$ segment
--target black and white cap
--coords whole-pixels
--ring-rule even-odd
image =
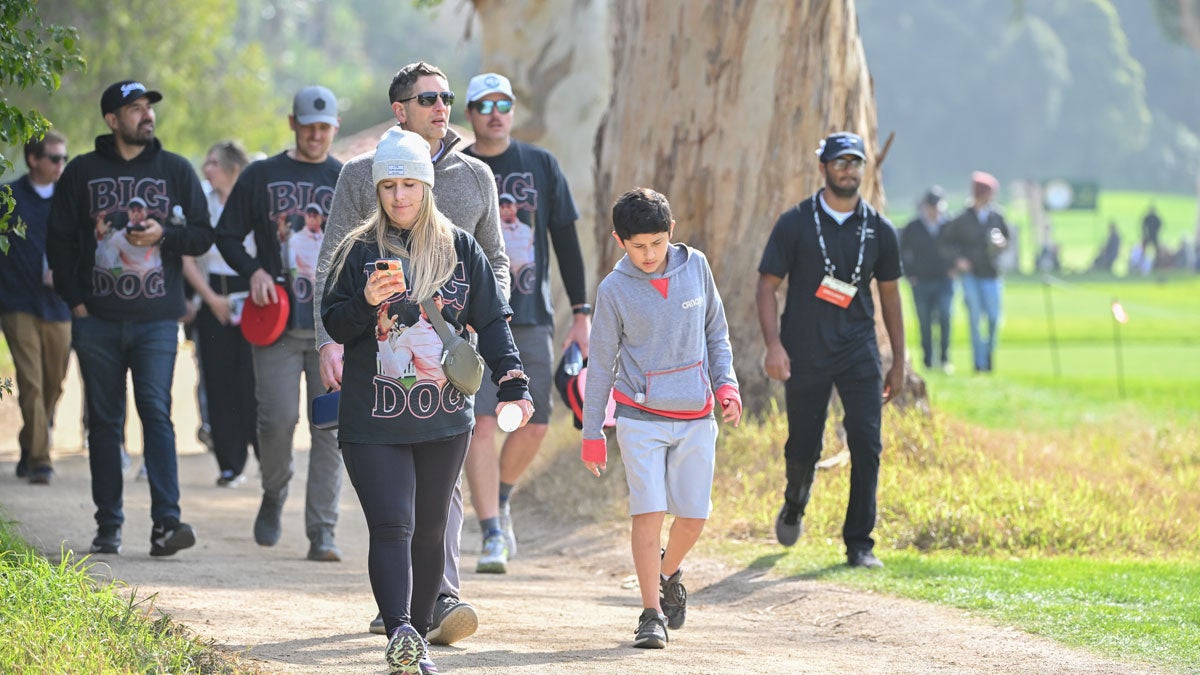
[[[140,98],[145,97],[153,104],[159,102],[163,97],[159,92],[147,89],[142,83],[131,80],[127,80],[112,84],[104,92],[101,99],[102,116],[114,112]]]

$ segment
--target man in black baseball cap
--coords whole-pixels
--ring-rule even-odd
[[[101,97],[102,116],[111,133],[96,137],[94,151],[77,156],[66,166],[54,192],[48,223],[47,256],[56,292],[65,300],[73,315],[72,341],[84,381],[89,428],[88,453],[97,532],[90,549],[93,554],[119,555],[124,523],[121,439],[126,419],[124,401],[127,372],[139,373],[133,384],[145,438],[144,459],[150,491],[150,556],[170,556],[195,544],[195,531],[181,519],[176,443],[169,398],[176,357],[178,321],[185,311],[181,258],[202,255],[214,241],[204,191],[188,159],[164,150],[155,135],[154,105],[162,95],[132,80],[111,84]],[[113,242],[97,242],[97,224],[118,213],[128,213],[135,227],[126,228],[120,240],[137,250],[136,265],[111,265]]]
[[[141,83],[130,80],[113,83],[105,91],[101,99],[102,116],[115,112],[120,108],[143,97],[147,98],[150,104],[156,103],[162,100],[162,96],[158,91],[149,90]]]

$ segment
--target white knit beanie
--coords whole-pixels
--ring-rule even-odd
[[[382,180],[407,178],[421,181],[433,188],[435,178],[429,143],[418,134],[393,126],[386,131],[377,145],[373,166],[373,180],[376,185]]]

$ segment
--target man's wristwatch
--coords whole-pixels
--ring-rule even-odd
[[[591,315],[593,309],[591,305],[586,303],[572,308],[572,312],[577,315],[581,314],[587,316]]]

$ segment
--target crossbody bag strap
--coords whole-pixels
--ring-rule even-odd
[[[444,346],[448,344],[452,334],[451,329],[438,309],[432,298],[420,302],[421,306],[425,311],[442,341]]]

